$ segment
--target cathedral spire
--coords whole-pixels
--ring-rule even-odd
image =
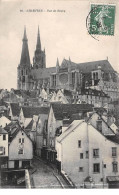
[[[40,34],[39,27],[38,25],[38,29],[37,42],[36,49],[40,49],[41,51],[41,47]]]
[[[59,59],[57,58],[56,66],[59,66]]]
[[[22,51],[21,56],[20,65],[30,66],[30,61],[29,52],[28,45],[28,41],[26,33],[26,26],[24,29],[24,35],[22,40],[23,42],[22,47]]]
[[[26,33],[26,25],[24,28],[24,32],[23,41],[28,41]]]
[[[56,68],[56,73],[60,72],[59,71],[60,66],[59,65],[59,61],[57,57]]]

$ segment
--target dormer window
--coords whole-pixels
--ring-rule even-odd
[[[97,122],[97,128],[101,133],[102,131],[102,120],[97,120],[96,124]]]
[[[53,86],[56,86],[56,75],[54,75],[52,76],[53,80]]]

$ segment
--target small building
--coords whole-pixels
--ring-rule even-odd
[[[5,131],[1,126],[0,129],[0,169],[5,168],[7,168],[8,164],[8,135],[7,131]]]
[[[55,141],[57,132],[56,132],[59,127],[60,130],[63,125],[65,119],[65,123],[67,119],[67,124],[69,120],[71,122],[73,121],[71,120],[75,118],[75,117],[79,119],[84,118],[86,115],[87,117],[87,112],[89,112],[93,111],[93,105],[85,104],[52,104],[50,108],[49,114],[48,117],[48,125],[47,130],[48,128],[47,137],[47,160],[52,161],[50,162],[55,162],[56,151],[55,148]]]
[[[106,103],[107,105],[110,101],[110,97],[101,90],[102,91],[98,90],[89,88],[87,89],[82,89],[80,90],[78,96],[77,94],[78,99],[77,103],[82,103],[84,102],[89,104],[93,104],[95,108],[96,107],[101,107],[105,106]]]
[[[31,139],[30,138],[20,126],[16,129],[16,130],[12,135],[12,137],[10,141],[9,148],[9,157],[8,168],[14,168],[16,169],[28,167],[31,165],[31,161],[33,157],[33,144]]]
[[[114,135],[110,135],[105,135],[90,124],[83,120],[78,120],[72,122],[66,130],[58,137],[56,142],[57,158],[57,162],[59,171],[64,172],[68,175],[74,184],[79,188],[119,188],[119,138]]]

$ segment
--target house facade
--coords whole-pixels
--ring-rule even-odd
[[[0,129],[0,169],[5,168],[9,167],[8,166],[8,135],[7,131],[5,131],[1,126]]]
[[[78,188],[108,188],[112,187],[118,188],[119,186],[119,179],[118,181],[119,175],[119,142],[111,141],[105,136],[91,125],[83,120],[79,120],[77,121],[73,121],[73,123],[66,129],[64,133],[60,135],[57,139],[56,145],[57,155],[57,159],[60,166],[59,166],[62,172],[63,171],[67,173],[67,174],[77,187]],[[87,178],[91,178],[90,179],[87,183]]]
[[[84,102],[89,104],[93,104],[95,108],[96,107],[104,107],[106,104],[107,106],[110,101],[110,96],[109,96],[102,91],[101,91],[94,89],[89,88],[87,89],[80,90],[80,91],[77,96],[78,96],[78,100],[77,103],[84,103]]]
[[[61,134],[63,130],[64,120],[69,124],[76,118],[80,119],[87,115],[87,112],[92,111],[93,111],[93,106],[88,104],[51,104],[51,105],[48,117],[47,130],[47,157],[46,157],[48,161],[55,162],[56,158],[56,152],[55,147],[56,139],[56,135],[60,133]],[[45,137],[46,139],[46,136]]]
[[[12,136],[12,140],[10,141],[9,148],[9,155],[8,168],[13,168],[17,169],[20,168],[24,168],[31,165],[31,161],[33,157],[33,144],[31,140],[28,136],[23,129],[19,128],[18,128],[14,134]]]

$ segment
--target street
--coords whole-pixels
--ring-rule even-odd
[[[64,188],[68,188],[68,186],[66,182],[64,180],[61,175],[58,175],[57,171],[41,160],[39,159],[34,158],[32,162],[32,165],[36,170],[32,175],[34,186],[34,188],[46,188],[44,189],[49,188],[56,188],[60,189]]]

